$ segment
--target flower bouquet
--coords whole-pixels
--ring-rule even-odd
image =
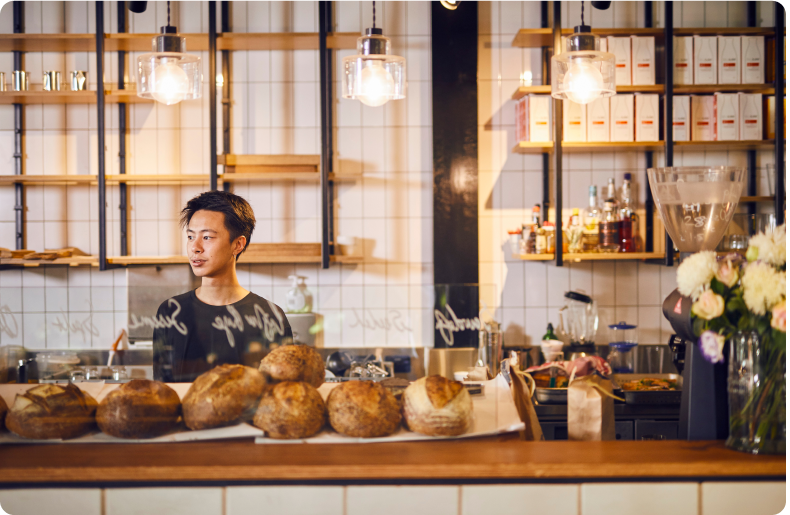
[[[730,435],[727,446],[752,453],[785,453],[785,428],[786,277],[786,229],[784,225],[771,232],[759,234],[751,238],[745,259],[737,253],[718,258],[715,252],[703,251],[690,256],[680,264],[677,274],[678,291],[693,300],[691,311],[694,334],[702,354],[711,364],[724,361],[725,343],[730,342],[730,358],[728,374],[728,384],[730,411]]]

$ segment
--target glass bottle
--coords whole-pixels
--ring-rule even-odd
[[[307,277],[293,275],[288,278],[292,280],[292,288],[286,292],[286,312],[291,313],[308,313],[312,312],[313,295],[307,288],[304,281]]]
[[[543,224],[543,229],[545,233],[546,237],[546,253],[553,254],[556,249],[556,237],[554,224],[550,222],[546,221]]]
[[[635,250],[633,235],[634,220],[636,216],[633,209],[631,191],[631,173],[626,173],[624,177],[624,181],[621,189],[619,215],[619,232],[620,252],[634,252]]]
[[[545,254],[548,250],[548,246],[546,230],[542,227],[538,227],[536,235],[536,254]]]
[[[582,247],[584,252],[597,252],[599,245],[599,226],[601,215],[598,205],[597,190],[597,186],[589,186],[589,203],[584,215],[584,223]]]
[[[603,214],[599,226],[599,247],[602,252],[618,252],[620,245],[619,225],[620,225],[614,206],[614,199],[607,199],[604,204]]]
[[[584,227],[581,222],[578,208],[573,208],[572,215],[569,221],[568,230],[567,229],[569,243],[568,244],[568,253],[581,253],[583,245],[582,243],[582,239]]]
[[[546,332],[542,338],[543,341],[548,340],[559,340],[554,332],[553,324],[549,323]]]

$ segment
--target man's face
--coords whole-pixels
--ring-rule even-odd
[[[243,247],[244,239],[242,235],[231,243],[229,234],[224,223],[224,214],[212,211],[201,210],[194,213],[187,227],[187,252],[193,272],[197,277],[210,277],[224,270],[235,262],[235,256]]]

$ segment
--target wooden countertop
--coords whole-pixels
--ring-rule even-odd
[[[451,441],[332,445],[306,444],[256,445],[250,439],[170,444],[56,444],[0,446],[0,484],[59,483],[76,484],[208,482],[216,483],[289,481],[294,482],[407,482],[411,481],[462,482],[471,480],[564,481],[600,479],[621,480],[713,478],[784,479],[786,473],[785,456],[755,456],[726,449],[723,442],[651,441],[569,442],[565,441],[523,442],[515,434],[497,437]]]

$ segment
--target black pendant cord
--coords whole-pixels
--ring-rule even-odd
[[[581,25],[584,26],[584,0],[582,0],[581,5]]]
[[[168,27],[171,26],[171,9],[170,0],[168,0],[167,3],[167,25]]]
[[[372,2],[373,10],[373,27],[375,30],[376,26],[376,4],[375,0]]]

